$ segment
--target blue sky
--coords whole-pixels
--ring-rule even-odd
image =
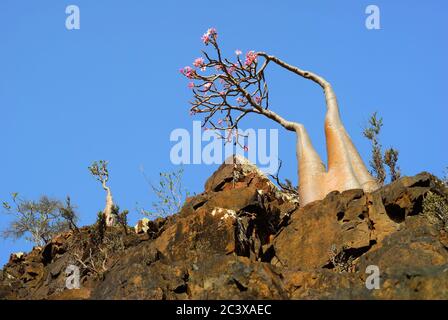
[[[89,175],[87,167],[93,160],[106,159],[110,161],[111,185],[115,200],[121,207],[131,210],[131,222],[137,221],[136,203],[148,209],[155,198],[139,170],[142,165],[150,181],[157,182],[158,172],[176,169],[170,162],[169,153],[173,143],[169,141],[170,132],[176,128],[192,129],[192,119],[188,114],[188,104],[191,94],[178,70],[192,61],[203,47],[199,37],[211,26],[218,28],[220,43],[227,55],[233,55],[234,49],[266,51],[298,66],[321,74],[332,83],[338,97],[345,125],[365,160],[369,158],[370,145],[360,133],[370,114],[376,110],[385,119],[381,139],[385,148],[392,145],[400,150],[399,164],[404,174],[412,175],[425,170],[441,175],[448,164],[446,142],[447,109],[446,98],[448,2],[444,1],[379,0],[335,1],[261,1],[165,1],[1,0],[0,5],[0,139],[2,150],[0,161],[0,200],[8,200],[11,192],[20,192],[26,199],[34,199],[44,194],[62,199],[69,194],[78,208],[82,224],[93,224],[97,212],[104,207],[104,194],[98,183]],[[325,141],[323,131],[325,108],[321,90],[314,84],[274,68],[268,73],[272,108],[284,117],[304,123],[309,131],[316,148],[325,160]],[[280,128],[279,154],[284,163],[283,175],[297,181],[294,136],[265,119],[253,117],[241,124],[243,128]],[[202,192],[205,180],[218,166],[186,165],[184,183],[191,192]],[[29,250],[31,245],[23,241],[0,240],[0,264],[5,263],[11,252]],[[65,7],[71,4],[79,5],[81,15],[81,29],[69,31],[65,27]],[[381,30],[366,30],[364,23],[366,18],[365,9],[368,4],[378,5],[381,11]],[[0,229],[8,225],[9,217],[1,214]]]

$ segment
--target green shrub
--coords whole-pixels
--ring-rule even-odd
[[[383,119],[377,117],[377,112],[374,112],[369,119],[368,125],[363,132],[364,137],[371,141],[372,147],[370,165],[372,169],[372,174],[380,185],[383,185],[387,176],[385,166],[387,166],[389,171],[390,181],[392,182],[400,178],[401,174],[400,169],[397,164],[399,152],[392,147],[386,150],[383,156],[382,146],[379,140],[379,136],[383,123]]]

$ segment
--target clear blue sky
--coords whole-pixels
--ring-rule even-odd
[[[10,192],[16,191],[29,200],[44,194],[63,199],[68,193],[78,208],[82,224],[91,224],[104,205],[104,192],[86,169],[92,160],[105,159],[110,160],[111,184],[115,199],[120,206],[132,210],[131,222],[140,217],[135,211],[136,203],[148,208],[154,199],[139,169],[142,165],[150,179],[155,182],[159,172],[175,169],[169,158],[170,147],[169,134],[175,128],[191,129],[192,119],[188,114],[188,102],[191,94],[178,70],[198,56],[202,45],[200,37],[211,25],[218,29],[221,44],[229,56],[236,50],[263,50],[276,55],[291,63],[321,74],[332,83],[338,96],[345,125],[364,158],[368,159],[370,145],[360,134],[369,114],[378,110],[385,123],[381,138],[384,146],[394,145],[400,152],[399,164],[404,174],[412,175],[424,170],[440,175],[448,164],[446,138],[448,113],[446,100],[448,1],[375,0],[323,1],[234,1],[165,1],[46,0],[42,1],[2,0],[0,4],[0,138],[2,154],[0,158],[0,200],[8,200]],[[305,123],[321,156],[325,159],[323,124],[325,108],[321,90],[312,83],[274,69],[269,75],[272,108],[285,117]],[[283,175],[297,180],[293,135],[280,129],[280,157],[284,162]],[[204,181],[218,166],[192,165],[185,167],[185,184],[192,192],[202,192]],[[11,252],[29,250],[31,246],[23,241],[0,240],[0,264],[5,263]],[[69,31],[65,28],[65,7],[70,4],[78,5],[81,12],[81,30]],[[366,30],[364,9],[370,4],[379,5],[381,12],[381,30]],[[265,119],[249,118],[242,127],[279,128]],[[7,216],[0,215],[0,228],[4,228],[9,221]]]

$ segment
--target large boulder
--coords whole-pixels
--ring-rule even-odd
[[[416,219],[409,219],[422,212],[422,204],[425,196],[429,191],[441,192],[437,186],[435,178],[425,172],[414,177],[405,177],[371,194],[366,194],[361,190],[351,190],[340,193],[332,192],[323,200],[314,202],[297,210],[292,214],[288,225],[276,237],[273,245],[275,253],[274,264],[293,270],[313,270],[317,268],[332,268],[332,255],[344,254],[348,258],[356,259],[369,251],[370,253],[378,250],[385,244],[392,242],[393,246],[392,253],[397,259],[401,259],[399,247],[403,246],[408,250],[412,251],[418,247],[416,238],[423,232],[421,228],[425,229],[428,235],[439,232],[423,217]],[[447,262],[448,253],[438,239],[434,234],[422,246],[428,250],[437,261]],[[425,255],[421,253],[415,253],[423,259]]]

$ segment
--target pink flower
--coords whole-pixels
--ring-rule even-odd
[[[249,147],[245,145],[243,149],[246,153],[249,149]]]
[[[185,67],[181,69],[180,68],[180,73],[187,77],[187,78],[191,79],[193,78],[195,74],[195,70],[188,66]]]
[[[201,38],[201,39],[205,45],[208,45],[211,39],[216,40],[217,36],[217,32],[215,28],[209,28],[206,33],[205,32]]]
[[[247,65],[248,66],[257,61],[256,58],[257,60],[257,55],[254,51],[250,51],[246,53],[245,65]]]
[[[239,103],[244,103],[245,101],[245,99],[241,97],[237,97],[236,101]]]
[[[221,91],[219,93],[221,96],[225,96],[226,95],[225,91]]]
[[[194,66],[200,68],[201,71],[205,71],[206,69],[205,62],[204,64],[204,59],[201,57],[197,58],[196,58],[193,63]]]
[[[204,59],[201,57],[197,58],[196,58],[193,63],[194,66],[196,67],[200,67],[204,66]]]
[[[207,30],[207,34],[211,35],[209,36],[215,36],[216,38],[217,34],[217,30],[214,28],[210,28]]]
[[[204,90],[208,91],[212,85],[212,83],[210,82],[208,82],[203,85]]]
[[[236,56],[237,55],[238,56],[242,54],[242,51],[238,49],[235,51]]]
[[[218,71],[220,71],[222,68],[222,66],[220,65],[215,65],[215,69]]]
[[[188,84],[188,88],[190,88],[190,89],[194,88],[194,83],[193,82],[189,82]]]
[[[255,98],[255,102],[258,104],[260,104],[262,100],[263,99],[259,96],[256,96]]]
[[[207,45],[210,39],[210,36],[208,34],[204,34],[201,38],[201,39],[203,42],[203,43]]]

